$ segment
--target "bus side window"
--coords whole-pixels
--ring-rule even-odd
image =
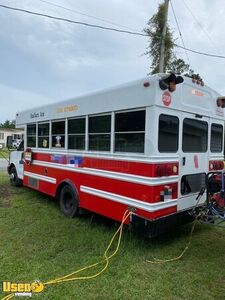
[[[68,122],[68,149],[83,150],[85,150],[85,118],[83,117],[84,118],[69,119]]]
[[[41,148],[49,148],[49,123],[39,123],[38,126],[38,147]]]
[[[146,114],[145,110],[137,110],[139,111],[120,112],[116,112],[115,117],[115,152],[144,153],[145,135],[145,124]]]
[[[64,148],[65,146],[65,120],[61,121],[56,121],[52,122],[52,147],[60,148]]]
[[[179,133],[179,121],[178,117],[169,115],[161,114],[159,117],[158,141],[158,148],[159,152],[163,152],[167,153],[172,152],[176,152],[178,151]]]
[[[27,147],[36,147],[36,133],[37,127],[36,129],[36,124],[29,124],[31,125],[27,125]]]
[[[88,138],[89,136],[88,150],[95,151],[110,151],[111,133],[111,114],[106,114],[108,115],[90,116],[89,115]]]

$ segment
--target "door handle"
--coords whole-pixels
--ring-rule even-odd
[[[182,165],[185,166],[186,162],[186,157],[182,157]]]

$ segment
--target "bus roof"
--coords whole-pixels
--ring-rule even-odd
[[[220,119],[224,119],[224,113],[222,108],[217,106],[217,99],[220,95],[215,91],[207,86],[203,86],[198,82],[183,76],[184,82],[177,85],[176,91],[170,92],[167,90],[162,90],[159,86],[159,81],[167,74],[155,74],[157,75],[150,76],[105,90],[91,93],[71,99],[31,109],[17,113],[16,118],[16,126],[18,127],[30,123],[40,122],[58,119],[68,118],[82,116],[92,114],[107,113],[107,112],[131,109],[151,106],[155,105],[186,112],[188,112]]]

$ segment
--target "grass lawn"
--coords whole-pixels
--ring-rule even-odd
[[[4,149],[0,149],[0,159],[3,158],[4,159],[8,159],[9,157],[9,153],[11,152],[7,149],[5,147]]]
[[[205,225],[197,224],[190,249],[180,261],[164,264],[150,264],[145,261],[153,257],[162,258],[169,258],[179,255],[187,243],[191,225],[187,225],[157,239],[147,240],[125,231],[119,252],[110,262],[110,266],[101,276],[90,280],[70,282],[47,287],[42,294],[34,294],[35,299],[67,300],[80,299],[178,299],[225,299],[225,230]],[[114,222],[100,218],[96,218],[91,222],[91,216],[83,216],[73,219],[67,218],[61,214],[56,203],[51,199],[37,192],[24,188],[18,188],[10,187],[6,174],[0,173],[0,281],[31,282],[37,279],[44,282],[69,273],[79,268],[100,260],[103,253],[116,229]],[[93,274],[93,270],[82,274],[87,275]],[[4,295],[0,291],[0,300]]]

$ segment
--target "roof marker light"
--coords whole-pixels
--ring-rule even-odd
[[[144,88],[145,87],[149,87],[150,86],[150,82],[147,81],[143,83]]]

